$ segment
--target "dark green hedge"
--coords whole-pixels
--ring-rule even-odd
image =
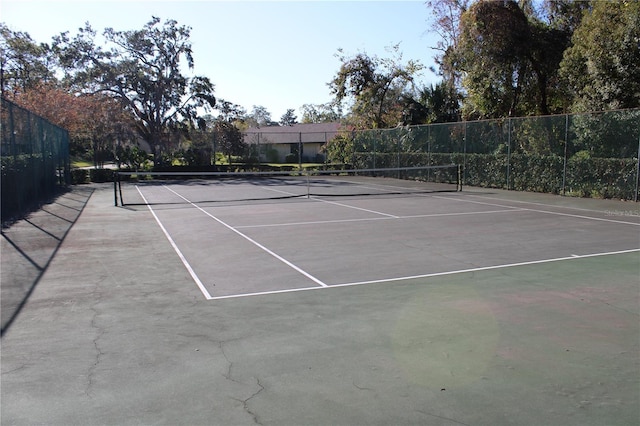
[[[115,171],[110,169],[73,169],[71,172],[73,184],[86,184],[92,182],[100,183],[109,182],[113,182]]]
[[[423,153],[409,154],[375,154],[375,162],[371,153],[355,154],[353,164],[359,168],[384,167],[403,167],[425,165],[441,165],[453,163],[463,165],[463,185],[559,194],[563,192],[564,161],[562,156],[551,155],[517,154],[501,154]],[[584,158],[575,156],[567,161],[564,183],[564,191],[566,195],[586,197],[633,200],[636,186],[637,172],[637,160],[632,158],[627,159],[605,158]]]

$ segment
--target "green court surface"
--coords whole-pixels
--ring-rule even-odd
[[[640,423],[640,220],[638,204],[468,188],[459,193],[383,198],[308,199],[257,203],[114,207],[111,187],[96,185],[71,226],[58,240],[54,255],[13,317],[2,338],[1,424],[13,425],[34,424],[337,425],[634,425]],[[22,238],[11,228],[3,231],[2,294],[16,294],[7,270],[32,259],[33,239]],[[179,185],[172,190],[189,197]]]

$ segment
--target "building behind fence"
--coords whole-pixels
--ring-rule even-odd
[[[70,184],[69,134],[66,130],[55,125],[43,118],[3,98],[1,105],[1,145],[0,149],[2,173],[1,178],[1,213],[3,222],[25,213],[56,193],[62,187]]]
[[[463,184],[466,185],[589,197],[614,198],[637,201],[640,170],[640,109],[594,113],[514,118],[401,127],[386,129],[351,131],[342,130],[322,134],[288,133],[278,134],[278,127],[259,137],[251,133],[244,137],[249,146],[247,156],[262,162],[270,162],[283,155],[270,157],[269,152],[297,154],[297,159],[287,161],[301,164],[324,162],[324,167],[375,168],[438,165],[454,163],[463,165]],[[324,142],[323,138],[330,139],[319,152],[304,146]]]

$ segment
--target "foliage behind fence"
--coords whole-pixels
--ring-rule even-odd
[[[67,131],[24,109],[3,98],[1,106],[1,185],[1,215],[3,221],[24,213],[31,207],[40,203],[55,193],[59,187],[70,184],[69,135]]]
[[[398,167],[454,163],[463,164],[463,184],[467,185],[593,197],[638,200],[638,184],[640,165],[638,154],[640,150],[640,109],[584,114],[532,117],[426,125],[374,130],[343,132],[326,146],[328,161],[335,163],[349,163],[358,168]]]

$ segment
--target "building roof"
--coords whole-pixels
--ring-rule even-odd
[[[333,138],[337,134],[342,124],[338,122],[331,122],[329,123],[318,123],[296,124],[288,126],[270,126],[249,128],[243,132],[245,136],[245,141],[252,143],[295,143],[299,142],[308,143],[323,143]]]

